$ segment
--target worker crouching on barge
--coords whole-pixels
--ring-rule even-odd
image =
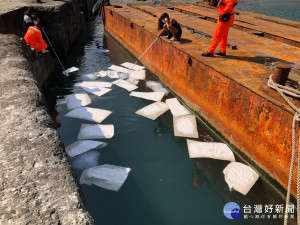
[[[172,41],[179,41],[182,34],[182,30],[180,24],[174,19],[170,18],[168,14],[167,13],[163,13],[159,19],[159,22],[163,24],[163,29],[159,34],[158,36],[162,36],[166,31],[168,34],[167,38],[171,40]]]

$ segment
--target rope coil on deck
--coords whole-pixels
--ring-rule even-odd
[[[290,202],[290,196],[292,183],[292,179],[295,160],[296,152],[296,121],[300,121],[300,109],[299,109],[284,95],[286,94],[298,98],[300,98],[300,92],[294,89],[283,86],[274,82],[271,75],[269,78],[268,82],[268,86],[276,90],[290,106],[295,112],[293,119],[292,126],[292,153],[290,170],[289,177],[287,194],[286,201],[286,209]],[[300,170],[299,172],[300,164],[300,135],[299,133],[298,154],[298,161],[297,182],[297,212],[299,212],[300,192]],[[287,209],[286,211],[285,209],[284,220],[284,225],[287,225],[288,221]],[[299,225],[300,223],[300,213],[297,213],[297,224]]]

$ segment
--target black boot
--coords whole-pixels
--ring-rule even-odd
[[[213,57],[215,55],[213,53],[205,52],[201,54],[203,55],[201,56],[208,57]]]
[[[224,56],[225,57],[226,56],[226,52],[222,53],[221,51],[217,52],[215,54],[220,56]]]

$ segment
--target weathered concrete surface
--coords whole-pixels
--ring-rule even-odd
[[[24,55],[25,54],[22,42],[19,37],[12,35],[6,35],[0,34],[0,121],[1,125],[0,130],[0,184],[0,224],[92,224],[92,220],[83,205],[81,193],[71,168],[67,160],[63,145],[59,138],[58,134],[47,111],[44,98],[38,86],[35,78]]]

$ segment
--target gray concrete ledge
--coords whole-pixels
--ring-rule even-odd
[[[40,90],[33,73],[30,71],[29,62],[25,59],[24,44],[17,35],[8,35],[0,34],[0,156],[0,224],[92,224],[93,222],[83,203],[80,189],[70,166],[67,160],[63,145],[54,126],[53,122],[47,111],[44,97]]]

